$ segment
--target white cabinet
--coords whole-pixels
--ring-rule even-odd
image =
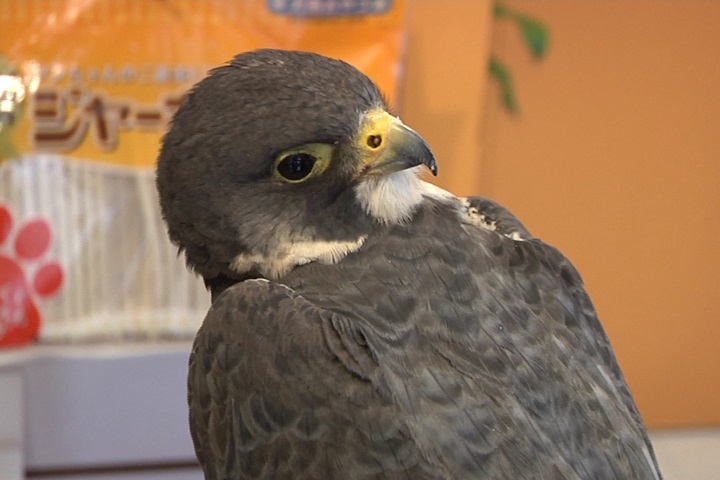
[[[203,475],[197,467],[188,428],[186,397],[186,375],[190,343],[178,343],[118,345],[39,346],[0,352],[0,478],[16,479],[30,471],[34,478],[131,479],[201,479]]]
[[[22,402],[23,396],[23,384],[21,375],[15,371],[6,371],[0,370],[0,470],[3,474],[0,478],[14,480],[22,478],[23,474],[23,427],[22,420],[23,406]]]

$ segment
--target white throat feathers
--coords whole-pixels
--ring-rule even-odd
[[[360,182],[355,188],[356,197],[365,211],[377,221],[383,224],[400,224],[409,221],[412,217],[416,209],[425,196],[440,198],[451,198],[453,195],[419,178],[417,173],[422,167],[400,171],[387,175],[367,178]]]

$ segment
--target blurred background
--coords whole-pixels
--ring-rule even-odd
[[[296,48],[342,58],[364,70],[381,85],[403,119],[429,141],[440,163],[439,185],[457,194],[483,194],[505,204],[537,236],[560,248],[580,270],[654,441],[666,479],[715,479],[720,468],[720,255],[716,246],[720,231],[720,29],[720,2],[701,0],[626,1],[438,0],[337,1],[225,0],[0,0],[0,478],[199,479],[186,424],[185,375],[190,341],[209,304],[200,281],[189,275],[166,238],[156,205],[152,171],[160,137],[187,87],[238,52],[259,47]]]

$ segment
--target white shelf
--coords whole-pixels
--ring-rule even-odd
[[[0,463],[0,472],[16,471],[19,461],[23,471],[57,472],[119,466],[191,464],[195,458],[188,428],[186,396],[186,376],[190,342],[106,345],[38,346],[15,350],[0,351],[0,416]],[[125,478],[164,478],[159,470],[155,475],[134,476]]]

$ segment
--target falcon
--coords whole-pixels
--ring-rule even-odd
[[[189,422],[196,455],[207,479],[661,479],[644,425],[577,270],[558,250],[536,238],[505,208],[484,197],[459,198],[420,179],[423,171],[437,172],[436,161],[424,139],[392,113],[377,86],[357,69],[341,61],[306,52],[261,50],[240,54],[193,86],[164,139],[157,165],[157,189],[169,236],[211,292],[212,305],[193,342],[188,375]]]

